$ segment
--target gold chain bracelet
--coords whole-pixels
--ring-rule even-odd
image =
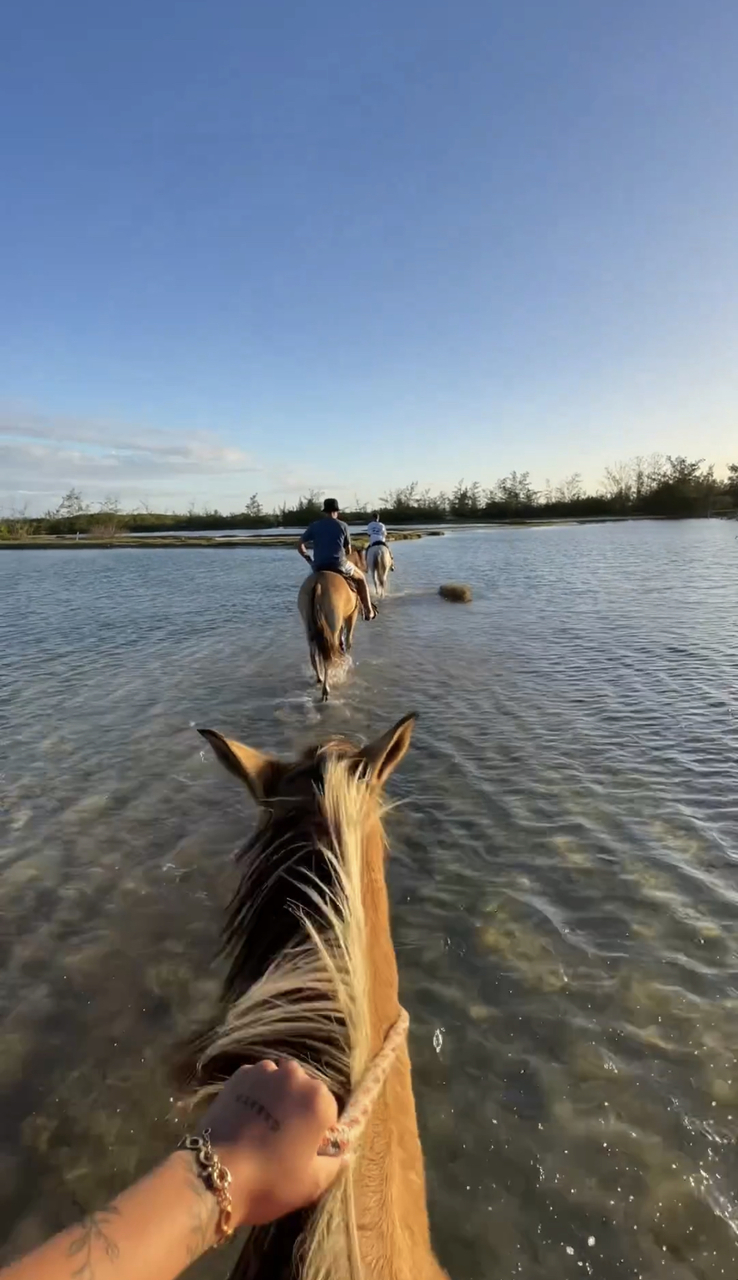
[[[204,1129],[202,1136],[187,1136],[180,1142],[180,1147],[193,1153],[196,1159],[198,1175],[206,1187],[214,1196],[218,1204],[219,1214],[216,1230],[218,1244],[225,1242],[233,1233],[233,1205],[230,1192],[231,1176],[229,1171],[221,1162],[211,1143],[211,1128]]]

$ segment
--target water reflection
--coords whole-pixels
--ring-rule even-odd
[[[8,1256],[115,1190],[172,1144],[168,1056],[177,1040],[210,1009],[219,974],[211,959],[233,874],[229,852],[251,827],[249,802],[203,753],[192,724],[210,724],[268,749],[291,752],[325,731],[370,734],[413,706],[421,712],[414,749],[394,783],[391,879],[404,997],[412,1013],[412,1047],[438,1251],[453,1277],[720,1277],[734,1273],[737,1259],[738,985],[736,884],[738,765],[738,581],[731,528],[716,521],[474,533],[401,547],[394,593],[376,626],[359,631],[351,676],[326,710],[314,705],[294,603],[301,565],[284,552],[4,553],[0,558],[0,813],[2,1204]],[[476,603],[462,611],[437,599],[437,584],[456,577],[473,583]],[[202,1274],[223,1274],[223,1258],[205,1261]]]

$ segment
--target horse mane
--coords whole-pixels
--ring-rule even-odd
[[[311,751],[282,778],[278,796],[267,798],[257,832],[237,855],[241,881],[228,910],[222,947],[230,962],[219,1015],[213,1025],[193,1041],[189,1057],[188,1101],[193,1106],[215,1093],[238,1066],[277,1056],[291,1056],[328,1085],[342,1110],[369,1062],[367,935],[362,890],[366,818],[381,814],[376,791],[368,786],[354,750],[346,742],[334,742]],[[361,1273],[350,1167],[346,1167],[317,1207],[294,1214],[275,1225],[251,1230],[231,1277],[243,1280],[263,1276],[273,1280],[360,1280]]]

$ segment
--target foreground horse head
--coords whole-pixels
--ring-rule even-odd
[[[286,763],[208,730],[202,733],[231,774],[246,785],[262,811],[256,833],[238,854],[241,881],[228,912],[223,945],[230,962],[218,1015],[211,1027],[194,1042],[186,1067],[193,1101],[211,1095],[237,1067],[266,1057],[291,1056],[328,1084],[342,1112],[363,1075],[402,1020],[385,876],[386,848],[383,826],[382,787],[409,747],[415,717],[409,716],[362,750],[340,739],[310,749],[296,762]],[[241,1280],[435,1280],[442,1275],[430,1246],[423,1168],[406,1043],[403,1035],[352,1155],[321,1204],[249,1233],[231,1278]]]
[[[367,572],[372,576],[375,593],[381,598],[385,595],[387,582],[392,565],[392,556],[388,547],[383,544],[376,544],[369,547],[367,551]]]
[[[329,697],[331,672],[337,666],[342,664],[344,657],[350,650],[360,606],[357,594],[341,574],[333,572],[318,572],[310,575],[302,584],[298,598],[298,607],[305,626],[311,662],[318,684],[322,685],[322,700],[326,701]]]

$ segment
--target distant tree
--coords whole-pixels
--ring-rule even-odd
[[[72,486],[63,496],[58,506],[53,513],[53,517],[62,519],[71,518],[87,513],[88,506],[83,499],[79,490]]]
[[[634,460],[636,469],[636,492],[638,498],[644,498],[662,485],[667,478],[668,470],[668,460],[662,454],[654,453],[646,457],[638,457]]]
[[[625,510],[629,507],[633,500],[635,492],[634,464],[632,460],[617,462],[606,468],[602,486],[604,495],[620,511]]]
[[[116,495],[108,494],[98,504],[97,514],[93,518],[89,525],[89,531],[94,536],[107,538],[116,536],[124,531],[124,519],[120,500]]]
[[[513,471],[508,475],[501,478],[487,495],[486,508],[492,511],[496,508],[509,516],[521,516],[530,512],[536,505],[538,496],[530,482],[530,476],[528,472],[519,473]]]
[[[398,523],[442,521],[446,519],[449,512],[450,500],[444,492],[433,495],[428,488],[420,490],[417,480],[383,495],[380,501],[380,506],[385,516]]]
[[[304,527],[312,521],[321,515],[323,496],[321,491],[312,488],[306,495],[302,495],[295,507],[281,506],[276,516],[276,523],[284,527]]]
[[[0,519],[0,539],[5,540],[23,539],[35,531],[33,521],[27,517],[27,503],[20,507],[14,507],[9,516]]]
[[[108,494],[98,503],[98,512],[102,514],[116,516],[120,515],[122,510],[120,500],[116,495]]]
[[[258,519],[262,518],[264,513],[262,505],[256,492],[248,499],[243,512],[252,519]]]
[[[658,459],[658,465],[651,465],[648,477],[648,487],[641,504],[644,513],[665,516],[685,516],[707,514],[718,489],[713,466],[703,467],[704,459],[690,460],[681,455],[668,456],[664,459]]]
[[[480,514],[484,506],[484,499],[479,482],[474,482],[469,486],[462,479],[456,486],[451,496],[449,506],[451,515],[456,518],[474,518]]]
[[[417,505],[418,487],[418,482],[414,481],[404,486],[390,491],[382,497],[380,501],[383,509],[396,515],[415,509]]]
[[[554,492],[554,499],[557,503],[570,505],[578,502],[583,498],[584,494],[580,473],[573,473],[560,482],[557,486]]]

